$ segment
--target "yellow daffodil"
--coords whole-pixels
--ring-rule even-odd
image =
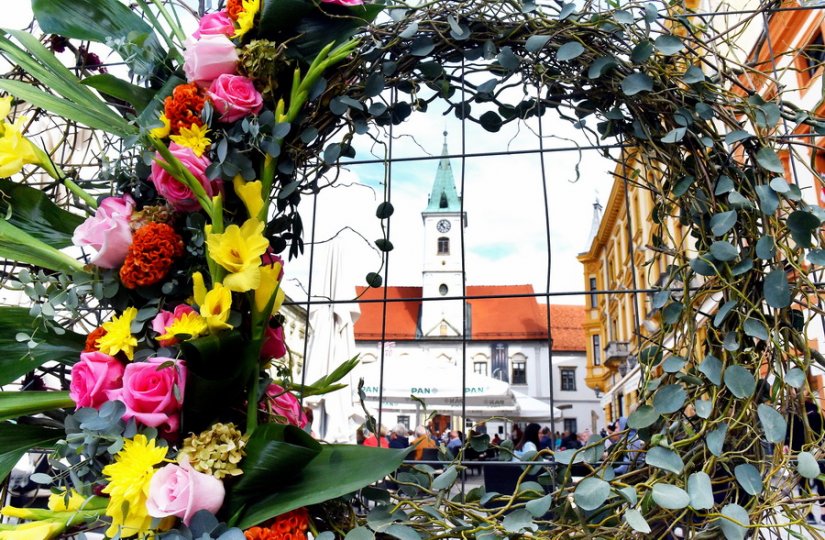
[[[196,303],[200,306],[200,315],[205,321],[205,323],[211,333],[233,328],[228,322],[231,306],[231,291],[226,287],[219,283],[214,284],[213,288],[207,292],[204,283],[203,276],[198,272],[193,273],[193,291]]]
[[[256,219],[249,219],[240,227],[234,224],[226,227],[225,232],[218,234],[213,233],[210,225],[205,226],[206,238],[209,255],[215,262],[230,273],[223,279],[223,285],[233,292],[244,292],[258,288],[261,277],[260,267],[261,263],[261,257],[269,246],[267,239],[263,236],[264,223]]]
[[[236,195],[241,199],[245,206],[250,218],[258,218],[264,204],[262,196],[262,183],[259,181],[245,182],[239,174],[233,180],[233,184]]]
[[[254,19],[260,9],[260,0],[242,0],[243,11],[238,16],[237,20],[238,26],[232,38],[240,38],[253,28],[254,24]]]
[[[155,466],[165,461],[167,451],[167,447],[156,447],[154,439],[149,440],[145,435],[137,434],[133,439],[125,441],[124,446],[115,456],[115,462],[104,467],[102,471],[109,481],[103,492],[109,494],[110,498],[105,514],[112,518],[112,523],[105,533],[110,539],[119,533],[123,538],[146,533],[150,530],[152,519],[149,515],[146,505],[150,482],[156,470]]]
[[[212,142],[207,136],[209,129],[205,126],[199,126],[193,123],[189,128],[184,127],[179,130],[179,135],[174,135],[170,136],[171,140],[181,146],[189,148],[200,158],[206,149]]]
[[[9,529],[0,529],[0,540],[46,540],[55,538],[66,529],[65,523],[60,520],[44,520],[17,524],[9,526]]]
[[[280,286],[279,277],[282,270],[280,262],[272,265],[266,265],[261,267],[261,279],[259,287],[255,291],[254,303],[256,312],[262,316],[262,320],[268,321],[272,313],[277,312],[284,300],[284,293]],[[273,295],[277,295],[270,310],[266,313],[266,309]]]
[[[193,338],[206,334],[208,329],[207,324],[207,320],[202,316],[195,312],[186,313],[175,319],[171,325],[165,327],[166,333],[156,338],[160,341],[171,340],[182,335],[187,335]]]
[[[107,333],[96,341],[96,345],[100,351],[111,356],[115,356],[122,351],[131,362],[134,356],[134,350],[137,345],[137,338],[131,334],[131,324],[137,316],[138,309],[131,307],[125,310],[119,317],[115,316],[112,320],[102,324]]]
[[[12,96],[8,96],[0,97],[0,119],[4,119],[7,117],[11,110]]]
[[[0,136],[0,177],[8,177],[20,172],[25,164],[39,164],[40,161],[32,143],[21,133],[22,125],[25,119],[21,117],[13,124],[4,123],[2,136]]]
[[[150,130],[150,135],[158,139],[163,139],[169,136],[171,129],[171,125],[169,120],[165,114],[161,114],[159,118],[163,125],[159,127],[154,128]]]

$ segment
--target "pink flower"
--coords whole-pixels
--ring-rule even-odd
[[[191,35],[195,39],[200,39],[206,35],[224,35],[230,38],[235,32],[235,30],[233,22],[228,15],[226,11],[221,11],[204,15],[200,20],[198,29]]]
[[[165,310],[160,310],[158,314],[152,321],[152,329],[160,335],[166,334],[166,328],[170,326],[183,315],[195,311],[192,307],[186,304],[180,304],[174,308],[173,312]],[[158,341],[161,346],[166,347],[176,344],[180,340],[176,339],[164,340],[160,340]]]
[[[287,351],[284,339],[283,327],[281,326],[274,328],[267,326],[264,335],[263,343],[260,354],[261,359],[268,360],[281,358],[286,355]]]
[[[158,161],[163,158],[157,153],[151,167],[151,179],[159,195],[165,198],[177,211],[190,212],[199,210],[200,206],[192,191],[185,185],[177,180],[159,165]],[[183,164],[201,184],[210,198],[221,190],[221,184],[220,180],[210,181],[206,175],[206,169],[212,162],[205,156],[197,157],[192,149],[172,143],[169,148],[171,153]]]
[[[303,428],[307,425],[308,421],[304,412],[297,398],[290,392],[285,392],[283,388],[274,383],[269,385],[266,393],[268,398],[268,402],[274,414],[285,417],[288,423]]]
[[[363,5],[365,1],[361,0],[321,0],[322,3],[326,3],[350,7],[355,6]]]
[[[276,264],[281,264],[281,270],[278,277],[278,281],[282,280],[284,273],[284,263],[282,257],[275,253],[270,245],[262,256],[262,265],[269,266],[273,266]]]
[[[71,372],[70,397],[76,404],[76,408],[87,407],[98,408],[108,400],[107,392],[121,388],[124,371],[124,366],[120,361],[113,357],[100,352],[87,352],[80,354],[80,361],[73,366]]]
[[[215,79],[222,74],[230,74],[235,73],[238,56],[235,46],[228,37],[222,34],[202,36],[199,40],[188,39],[184,53],[184,69],[188,82],[194,82],[202,86],[207,86]]]
[[[123,417],[124,421],[133,418],[142,425],[159,428],[160,433],[167,435],[175,434],[179,426],[179,414],[183,398],[186,371],[184,364],[171,358],[156,357],[145,361],[132,363],[126,366],[123,376],[123,385],[120,389],[107,391],[107,397],[111,400],[121,400],[126,406],[126,412]]]
[[[223,502],[225,495],[224,485],[221,481],[210,475],[194,470],[189,463],[185,456],[179,464],[167,464],[153,475],[150,481],[148,497],[146,507],[150,516],[157,518],[172,516],[180,517],[187,526],[194,514],[200,510],[207,510],[211,513],[217,513]]]
[[[75,245],[91,247],[96,250],[96,254],[90,259],[91,263],[102,268],[115,268],[121,265],[125,259],[129,247],[132,241],[132,233],[130,225],[130,218],[135,206],[134,200],[128,194],[121,197],[109,197],[103,200],[93,216],[89,217],[75,229],[72,240]]]
[[[213,81],[207,92],[216,111],[221,113],[220,121],[227,123],[233,122],[251,114],[257,114],[263,106],[263,99],[261,95],[255,88],[251,80],[239,75],[223,74]]]

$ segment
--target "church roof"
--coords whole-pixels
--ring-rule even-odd
[[[445,140],[443,146],[442,153],[431,192],[429,196],[426,212],[461,212],[461,201],[456,188],[455,181],[450,162],[446,139],[447,132],[444,132]]]
[[[496,286],[467,286],[466,296],[497,296],[493,298],[468,299],[470,318],[471,340],[484,341],[518,341],[547,339],[547,306],[538,302],[531,285],[500,285]],[[384,339],[391,341],[404,341],[421,339],[418,327],[422,291],[422,287],[386,287],[387,303],[383,302],[385,288],[359,288],[361,315],[355,325],[355,339],[362,341],[377,341],[382,339],[382,323],[386,305],[386,324],[384,330]],[[551,305],[550,310],[554,351],[585,351],[586,338],[582,325],[584,321],[584,306]]]

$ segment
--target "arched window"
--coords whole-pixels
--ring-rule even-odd
[[[449,237],[439,237],[437,242],[438,247],[437,254],[440,255],[449,255]]]

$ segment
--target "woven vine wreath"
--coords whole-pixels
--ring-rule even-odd
[[[807,204],[779,155],[812,143],[804,136],[825,133],[825,124],[783,100],[781,93],[766,99],[750,89],[776,77],[772,64],[757,67],[736,63],[736,40],[749,22],[779,4],[766,4],[724,31],[723,19],[653,3],[627,3],[601,12],[592,3],[539,5],[535,1],[503,0],[433,1],[419,6],[353,6],[350,11],[330,11],[327,18],[340,23],[335,35],[312,31],[321,27],[313,14],[326,4],[298,0],[264,0],[254,31],[273,41],[245,40],[241,71],[254,77],[265,99],[274,100],[293,84],[291,99],[305,103],[296,112],[279,110],[286,121],[266,127],[266,137],[246,125],[236,140],[212,150],[218,167],[209,173],[230,178],[249,169],[245,151],[263,151],[278,164],[265,193],[278,202],[265,236],[275,251],[299,255],[303,228],[298,210],[303,195],[317,192],[329,183],[342,158],[354,157],[353,139],[413,118],[433,100],[447,100],[448,113],[497,132],[505,124],[555,114],[574,123],[593,144],[613,145],[617,180],[651,192],[654,238],[647,253],[668,268],[651,305],[660,312],[661,328],[641,337],[639,406],[628,418],[624,436],[603,461],[604,441],[595,436],[584,450],[541,453],[558,464],[525,470],[518,496],[488,495],[478,490],[449,497],[462,467],[459,461],[434,478],[424,467],[398,472],[393,494],[378,495],[379,505],[354,530],[352,508],[326,504],[326,524],[353,539],[387,533],[398,538],[541,536],[547,538],[630,538],[642,533],[655,537],[743,539],[758,528],[803,527],[811,499],[805,480],[815,478],[822,435],[802,420],[808,391],[808,368],[825,362],[809,347],[805,330],[822,315],[817,289],[819,266],[825,263],[819,230],[825,211]],[[132,66],[163,99],[175,85],[151,86],[161,72],[168,81],[173,63],[151,64],[153,44],[108,43],[131,55]],[[296,66],[305,70],[330,39],[360,38],[355,47],[335,49],[322,77],[306,83],[293,78]],[[95,126],[95,117],[72,119],[129,140],[152,126],[151,114],[142,114],[133,123],[110,117]],[[107,179],[138,190],[147,173],[138,166],[109,169]],[[0,82],[0,88],[43,107],[13,76]],[[782,451],[793,425],[804,427],[805,441],[792,453]],[[189,296],[173,283],[162,294]],[[476,451],[486,449],[486,437],[469,441]],[[379,208],[379,218],[390,219],[389,200]],[[297,48],[284,34],[303,33]],[[382,285],[379,272],[368,275],[370,285]],[[572,464],[584,479],[571,483]],[[140,162],[140,155],[124,152],[123,159]],[[121,93],[118,104],[140,97]],[[141,60],[157,71],[137,71]],[[255,140],[254,148],[240,148],[245,140]],[[45,32],[55,21],[39,20]],[[0,43],[13,58],[14,47]],[[538,484],[525,479],[538,472]]]

